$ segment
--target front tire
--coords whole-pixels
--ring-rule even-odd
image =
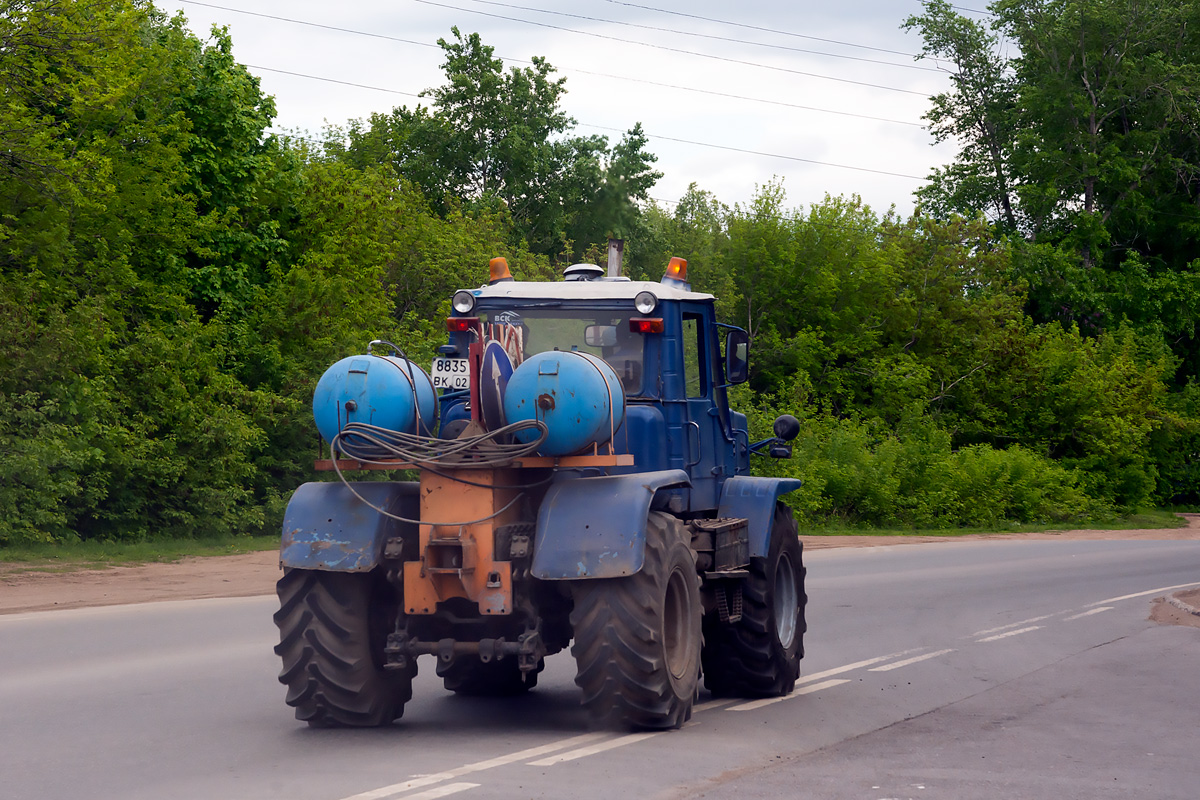
[[[583,690],[583,704],[595,721],[607,727],[664,729],[679,727],[690,718],[699,678],[701,600],[694,556],[679,520],[664,513],[650,512],[647,523],[644,567],[630,577],[580,581],[573,586],[574,606],[570,619],[574,634],[572,652],[577,664],[576,684]]]
[[[387,725],[402,715],[404,705],[412,696],[411,682],[417,668],[412,657],[406,670],[385,670],[383,649],[388,634],[394,630],[400,611],[398,593],[377,573],[362,574],[294,569],[287,571],[276,586],[282,608],[273,616],[282,637],[274,651],[284,660],[279,680],[288,687],[286,703],[296,708],[296,717],[314,727],[362,727]]]
[[[716,696],[766,697],[787,695],[793,691],[804,653],[803,637],[807,629],[805,611],[807,599],[804,586],[806,573],[796,524],[789,508],[777,502],[768,552],[766,558],[751,558],[750,575],[743,583],[743,609],[740,621],[724,623],[715,612],[705,616],[703,660],[705,686]]]

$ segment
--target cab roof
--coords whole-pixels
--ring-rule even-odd
[[[641,292],[651,292],[660,300],[697,301],[709,301],[715,298],[710,294],[685,290],[659,282],[600,278],[592,280],[558,281],[554,282],[505,281],[468,290],[478,299],[528,299],[547,300],[551,299],[572,300],[632,300]]]

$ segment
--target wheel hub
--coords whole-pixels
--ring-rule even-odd
[[[683,677],[688,668],[692,647],[689,623],[689,595],[686,576],[677,570],[671,573],[666,589],[663,612],[664,649],[668,668],[673,676],[678,679]]]
[[[774,578],[774,613],[777,637],[784,648],[790,648],[797,632],[798,596],[795,568],[788,556],[784,553],[777,563]]]

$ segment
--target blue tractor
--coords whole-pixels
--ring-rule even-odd
[[[661,282],[633,281],[593,265],[570,266],[560,282],[515,282],[502,259],[493,259],[489,284],[454,294],[447,338],[428,372],[386,342],[372,342],[365,355],[344,358],[324,374],[314,396],[314,417],[331,456],[316,463],[341,479],[302,484],[289,503],[283,523],[278,613],[282,681],[298,718],[316,726],[385,726],[401,716],[421,656],[432,656],[447,689],[467,695],[520,694],[535,686],[546,656],[571,648],[584,707],[600,725],[639,729],[676,728],[688,720],[701,682],[715,696],[769,697],[789,694],[799,674],[805,623],[805,570],[795,522],[780,496],[799,487],[799,480],[750,476],[751,453],[787,457],[799,423],[787,414],[776,421],[774,438],[751,443],[745,416],[728,408],[727,387],[747,380],[749,337],[744,330],[716,322],[712,295],[691,291],[683,259],[672,259]],[[346,472],[416,469],[413,481],[349,480]]]

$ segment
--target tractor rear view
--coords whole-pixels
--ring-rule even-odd
[[[787,414],[776,421],[774,438],[751,443],[745,416],[729,408],[725,390],[748,377],[747,332],[715,321],[713,296],[691,291],[683,260],[672,259],[661,282],[633,281],[589,264],[569,267],[561,282],[515,282],[502,258],[492,260],[489,284],[454,294],[447,338],[428,372],[384,341],[337,363],[320,379],[314,397],[314,418],[332,457],[316,463],[341,479],[303,484],[293,495],[284,519],[279,585],[280,678],[298,718],[316,726],[385,726],[401,716],[420,662],[431,656],[447,690],[470,695],[517,695],[534,688],[547,656],[571,648],[584,707],[599,724],[622,728],[677,728],[689,719],[700,681],[716,696],[772,697],[792,692],[803,656],[805,573],[795,522],[780,496],[799,487],[794,479],[749,476],[752,452],[787,458],[799,424]],[[416,481],[350,480],[349,472],[417,469]]]

